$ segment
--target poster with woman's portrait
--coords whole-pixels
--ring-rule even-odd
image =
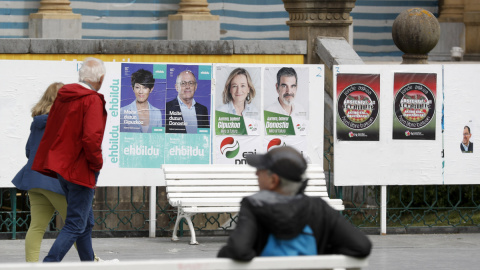
[[[120,123],[120,143],[119,147],[120,153],[119,164],[121,168],[160,168],[164,160],[164,126],[162,118],[165,111],[165,93],[166,89],[165,78],[165,65],[161,64],[122,63],[121,66]]]
[[[162,116],[165,110],[165,77],[160,73],[154,73],[155,64],[144,64],[122,63],[121,93],[120,112],[120,132],[145,133],[151,133],[157,129],[163,127],[163,123]]]
[[[259,135],[260,130],[261,118],[260,110],[261,100],[261,67],[235,66],[216,66],[215,111],[215,135]]]

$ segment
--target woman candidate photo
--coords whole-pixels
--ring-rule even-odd
[[[149,103],[148,99],[154,88],[155,80],[152,73],[149,71],[144,69],[140,69],[131,75],[131,83],[132,89],[135,95],[135,100],[131,103],[121,108],[120,127],[121,125],[120,132],[152,133],[152,127],[162,127],[162,114],[160,110]]]
[[[243,68],[235,68],[230,74],[226,81],[222,96],[223,105],[216,109],[219,111],[245,117],[258,119],[260,115],[258,109],[251,103],[256,94],[256,91],[249,73]]]

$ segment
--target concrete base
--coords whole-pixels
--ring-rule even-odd
[[[206,15],[184,14],[177,14],[173,15],[168,15],[168,40],[220,40],[220,27],[219,16],[213,15]]]
[[[80,14],[42,14],[36,13],[34,14],[30,14],[29,23],[29,38],[65,39],[82,39],[82,23]]]

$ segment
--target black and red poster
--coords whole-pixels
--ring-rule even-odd
[[[409,140],[435,140],[436,120],[435,106],[436,102],[437,80],[437,73],[394,73],[394,97],[393,132],[392,139]]]
[[[380,78],[380,74],[337,74],[337,87],[336,92],[337,96],[336,131],[338,140],[349,141],[379,141],[379,120]]]

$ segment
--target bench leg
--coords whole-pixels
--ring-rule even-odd
[[[176,220],[174,227],[174,228],[172,236],[171,241],[178,241],[179,239],[177,235],[177,230],[179,226],[180,221],[183,217],[182,215],[178,214]]]
[[[190,244],[192,245],[196,245],[200,244],[196,241],[195,231],[191,220],[191,216],[193,215],[184,213],[179,206],[178,211],[178,212],[173,231],[171,241],[177,242],[179,239],[177,235],[177,231],[181,220],[182,220],[184,217],[187,222],[191,235]]]
[[[189,229],[191,234],[190,245],[197,245],[199,244],[196,240],[195,230],[194,229],[193,224],[191,220],[191,216],[189,214],[186,218],[187,224],[188,222]]]

